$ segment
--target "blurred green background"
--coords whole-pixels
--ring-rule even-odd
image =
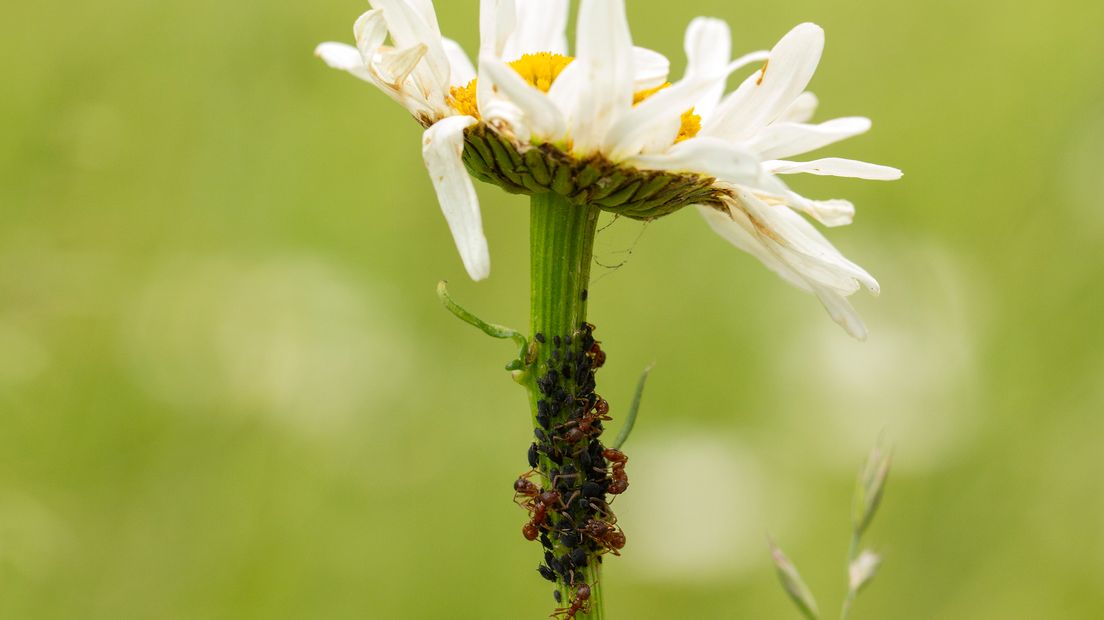
[[[540,552],[519,535],[524,515],[510,501],[510,483],[524,468],[529,432],[525,397],[501,369],[512,347],[484,337],[444,312],[433,295],[437,279],[449,279],[456,298],[490,320],[524,326],[527,312],[527,214],[524,199],[480,188],[494,271],[485,284],[466,279],[421,163],[418,126],[383,95],[311,57],[316,42],[347,39],[364,2],[103,2],[81,4],[13,3],[0,26],[0,572],[0,617],[10,619],[534,618],[551,610],[550,588],[534,572]],[[635,41],[668,54],[681,72],[683,28],[694,15],[716,15],[732,23],[737,52],[768,47],[798,21],[816,21],[829,33],[826,55],[812,87],[823,103],[817,119],[858,114],[874,118],[874,131],[825,152],[902,167],[904,181],[882,184],[824,178],[800,179],[799,189],[813,197],[849,197],[860,207],[855,225],[829,233],[840,248],[882,280],[882,298],[855,297],[872,333],[868,343],[852,342],[816,304],[719,239],[690,210],[647,226],[621,221],[598,236],[599,266],[591,293],[593,319],[610,357],[598,387],[622,411],[641,367],[657,361],[636,433],[627,446],[633,489],[616,504],[630,542],[624,557],[608,563],[604,578],[610,618],[794,618],[769,565],[764,535],[769,531],[794,559],[831,615],[841,599],[853,475],[881,431],[890,435],[898,453],[886,501],[869,539],[887,560],[853,617],[908,619],[1104,618],[1104,330],[1101,326],[1104,217],[1104,4],[1092,0],[1047,3],[799,1],[780,3],[630,1]],[[444,30],[474,50],[477,2],[438,2]]]

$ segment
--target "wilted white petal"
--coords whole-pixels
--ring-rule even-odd
[[[766,170],[774,174],[790,174],[805,173],[824,176],[833,176],[864,179],[869,180],[896,180],[902,177],[902,173],[899,169],[855,160],[839,158],[824,158],[807,162],[795,162],[783,160],[766,161],[762,164]]]
[[[759,162],[755,154],[734,144],[714,138],[693,138],[675,145],[665,153],[631,157],[625,161],[626,164],[640,169],[703,173],[730,183],[745,183],[757,177]]]
[[[315,55],[321,59],[329,66],[336,69],[347,71],[363,70],[365,64],[360,53],[356,48],[344,43],[332,42],[325,42],[318,45],[315,49]]]
[[[727,23],[719,19],[700,17],[693,20],[687,29],[684,40],[684,47],[688,60],[687,75],[694,73],[709,75],[721,74],[731,57],[731,34]],[[724,80],[717,80],[694,104],[695,113],[703,119],[708,119],[722,98],[726,85]]]
[[[365,65],[372,62],[377,52],[387,38],[387,28],[382,9],[373,9],[361,15],[354,24],[354,35],[357,46]]]
[[[403,0],[370,0],[371,7],[382,10],[394,47],[408,48],[421,44],[426,44],[425,60],[416,67],[413,75],[423,96],[433,106],[447,113],[446,99],[450,82],[450,68],[435,18],[429,21],[420,13],[427,10],[432,13],[432,5],[428,2],[421,2],[416,9]]]
[[[698,205],[697,208],[714,232],[733,245],[756,258],[765,266],[792,285],[807,292],[812,292],[812,288],[803,278],[767,248],[759,238],[750,232],[754,227],[746,215],[738,209],[727,209],[723,211],[713,206]]]
[[[779,159],[809,152],[848,138],[864,133],[870,129],[871,123],[869,119],[861,117],[845,117],[814,125],[794,123],[775,123],[763,129],[746,144],[761,154],[764,159]]]
[[[512,61],[526,54],[549,52],[566,55],[567,51],[566,29],[569,6],[568,0],[516,0],[516,26],[505,44],[502,55],[503,60]]]
[[[842,327],[850,335],[858,340],[863,341],[867,339],[868,333],[864,323],[857,312],[844,295],[831,288],[814,285],[814,292],[833,320]]]
[[[735,204],[746,212],[758,231],[775,243],[779,256],[813,285],[820,285],[848,295],[858,290],[860,284],[864,286],[873,294],[877,295],[880,289],[876,280],[862,268],[847,259],[809,222],[785,206],[767,205],[746,189],[737,187],[732,189],[737,198]]]
[[[855,213],[855,207],[850,201],[839,199],[824,200],[824,201],[807,199],[793,192],[786,192],[785,203],[807,214],[826,226],[833,227],[848,225],[852,223]]]
[[[808,215],[824,225],[831,227],[847,225],[851,223],[855,214],[855,207],[850,201],[835,199],[822,201],[808,199],[793,191],[780,178],[768,173],[759,176],[752,192],[755,196],[767,205],[785,205]]]
[[[443,47],[450,64],[450,86],[455,87],[465,86],[476,78],[476,71],[468,56],[461,46],[455,41],[451,39],[445,38],[442,41]]]
[[[481,74],[489,76],[501,93],[520,109],[524,122],[531,133],[541,138],[554,141],[562,137],[566,130],[564,116],[547,95],[527,82],[513,69],[508,65],[494,57],[485,56],[480,58]]]
[[[567,118],[575,154],[591,154],[601,145],[606,132],[631,105],[633,96],[633,48],[623,0],[582,0],[579,10],[576,41],[577,53],[574,62],[566,69],[573,69],[570,75],[574,100],[564,101],[559,97],[554,98],[558,103],[562,102],[566,107],[561,106]],[[557,83],[565,77],[562,72]]]
[[[797,97],[791,105],[776,120],[776,122],[782,122],[805,123],[812,119],[819,104],[819,100],[814,93],[807,91]]]
[[[819,62],[824,44],[823,30],[815,24],[805,23],[797,26],[781,39],[771,52],[768,62],[761,71],[751,76],[732,94],[723,101],[712,118],[703,128],[702,134],[743,141],[780,116],[805,89],[812,77]]]
[[[670,62],[666,57],[658,52],[642,47],[634,47],[633,63],[634,67],[634,83],[633,87],[634,93],[655,88],[660,86],[667,82],[670,68]]]
[[[379,54],[377,64],[378,70],[385,80],[399,90],[420,61],[424,58],[427,49],[425,44],[419,44],[409,48],[398,50],[390,50]]]
[[[472,278],[477,281],[487,278],[490,270],[489,250],[483,231],[479,203],[471,180],[462,161],[464,142],[463,130],[479,122],[475,118],[468,116],[453,116],[441,120],[426,130],[423,135],[423,157],[443,211],[465,267]]]
[[[837,268],[829,268],[792,249],[793,240],[783,238],[784,233],[793,236],[794,231],[783,230],[784,226],[773,226],[778,223],[763,221],[761,213],[752,213],[756,200],[748,195],[737,192],[739,198],[725,199],[723,209],[699,205],[699,210],[715,232],[740,249],[759,259],[764,265],[788,282],[801,289],[815,294],[834,320],[853,336],[861,340],[866,338],[866,331],[860,318],[846,299],[857,287],[851,274]],[[760,204],[759,206],[802,219],[783,206],[768,207]],[[839,254],[825,240],[825,252]]]

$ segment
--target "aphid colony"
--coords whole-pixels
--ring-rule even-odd
[[[606,497],[626,492],[629,483],[625,468],[628,459],[620,450],[606,448],[599,439],[603,431],[603,422],[611,420],[608,403],[595,393],[595,372],[604,364],[606,356],[593,336],[594,326],[584,322],[573,334],[548,337],[538,332],[534,338],[541,348],[552,347],[539,367],[543,372],[536,381],[540,396],[537,403],[535,441],[529,448],[527,457],[531,469],[519,477],[514,484],[514,501],[529,512],[529,519],[521,529],[526,540],[539,540],[544,548],[544,562],[536,569],[546,580],[566,584],[574,594],[568,606],[557,609],[551,616],[571,619],[587,609],[592,587],[585,582],[585,570],[591,561],[601,562],[601,555],[607,553],[618,555],[626,540]],[[563,602],[558,589],[554,592],[557,602]]]

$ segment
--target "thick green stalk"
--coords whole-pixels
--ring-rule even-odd
[[[530,321],[531,337],[537,333],[550,334],[567,334],[577,329],[586,319],[587,302],[584,293],[588,285],[593,252],[593,242],[600,209],[570,204],[566,198],[554,193],[532,195],[530,241],[531,273],[531,314]]]
[[[531,196],[530,250],[531,264],[531,292],[530,342],[535,344],[535,368],[548,368],[554,348],[552,339],[577,333],[587,318],[587,298],[594,239],[600,208],[574,205],[561,195],[550,192]],[[579,619],[598,620],[604,618],[601,591],[599,557],[593,556],[582,577],[591,590],[587,612],[580,611],[575,617]],[[541,372],[532,372],[525,385],[529,392],[534,426],[538,428],[538,402],[542,396],[537,384]],[[578,590],[578,584],[573,586],[560,580],[556,585],[562,598],[561,606],[569,607]],[[548,480],[554,464],[543,454],[538,463],[544,480]],[[554,551],[558,555],[566,550],[557,540]],[[554,525],[561,523],[562,518],[554,514],[551,518]],[[547,343],[539,344],[536,334],[541,334]]]

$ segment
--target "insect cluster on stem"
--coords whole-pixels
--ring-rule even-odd
[[[625,469],[628,459],[621,451],[605,447],[600,440],[604,423],[611,420],[609,403],[595,392],[595,373],[605,362],[607,356],[593,336],[594,326],[585,322],[571,334],[557,335],[535,334],[534,339],[542,348],[551,347],[539,368],[542,372],[535,381],[538,391],[535,438],[526,455],[530,468],[514,482],[514,501],[528,512],[529,518],[521,530],[527,540],[539,540],[544,549],[544,560],[536,569],[543,578],[567,586],[573,597],[568,606],[557,608],[553,615],[569,620],[588,609],[592,586],[585,581],[585,571],[592,562],[600,562],[603,554],[619,555],[627,540],[610,505],[611,498],[628,490],[628,478]],[[560,590],[555,590],[556,602],[563,602]]]

